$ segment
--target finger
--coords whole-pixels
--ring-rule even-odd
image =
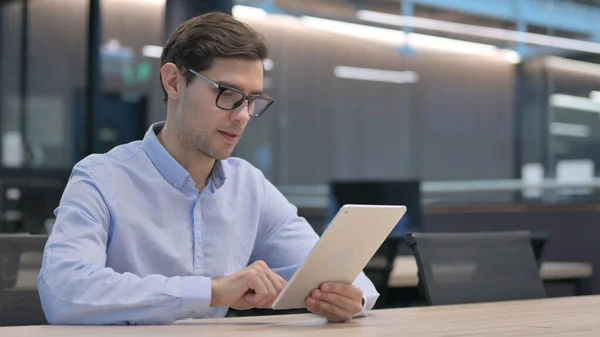
[[[268,275],[269,275],[269,279],[271,280],[272,284],[277,285],[281,284],[282,287],[285,287],[287,285],[287,281],[280,276],[276,273],[272,271],[264,261],[260,260],[253,263],[252,266],[258,270],[262,271]]]
[[[273,272],[277,277],[279,281],[283,288],[285,288],[286,287],[288,282],[283,278],[279,275],[277,273]]]
[[[275,287],[267,275],[267,273],[266,273],[262,275],[261,274],[261,279],[267,289],[268,292],[265,297],[261,300],[259,305],[257,306],[260,308],[269,308],[271,307],[269,303],[272,303],[276,298],[278,294],[278,293],[275,288]]]
[[[272,271],[264,261],[260,260],[253,263],[252,266],[255,271],[261,274],[261,277],[270,294],[262,300],[257,307],[262,308],[270,308],[272,303],[276,299],[282,288],[281,281],[286,282],[281,277]],[[285,282],[283,286],[285,286]]]
[[[256,307],[258,305],[268,296],[268,289],[263,280],[260,273],[251,274],[248,284],[249,288],[255,293],[248,293],[246,296],[246,301],[250,304]]]
[[[285,286],[285,280],[282,279],[279,275],[272,271],[270,271],[266,273],[266,274],[269,279],[271,283],[274,287],[277,295],[279,295],[279,294]]]
[[[322,284],[320,288],[324,293],[335,293],[349,298],[356,299],[362,299],[363,294],[361,289],[356,286],[348,284],[343,283],[331,282],[327,282]]]
[[[259,265],[267,274],[272,281],[273,284],[281,284],[284,288],[287,284],[287,281],[280,276],[280,275],[276,273],[267,266],[265,262]]]
[[[266,308],[271,308],[273,303],[279,295],[285,286],[281,284],[280,280],[274,272],[268,272],[267,271],[266,276],[271,285],[273,286],[274,290],[274,295],[269,299],[271,300],[261,303],[261,307]]]
[[[311,297],[309,297],[306,302],[308,310],[321,316],[325,317],[328,321],[333,322],[343,322],[351,320],[353,316],[348,312],[343,309],[332,304],[328,302],[320,300],[316,300]]]
[[[270,269],[269,268],[265,261],[259,260],[252,263],[251,267],[252,266],[259,269],[264,270]]]
[[[316,300],[324,301],[343,309],[345,311],[349,312],[352,317],[362,311],[362,302],[356,299],[352,299],[335,293],[324,293],[317,289],[312,292],[311,297]]]

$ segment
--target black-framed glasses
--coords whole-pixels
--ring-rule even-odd
[[[218,94],[215,103],[219,109],[230,111],[240,107],[247,99],[248,103],[248,112],[251,117],[258,117],[264,113],[274,102],[272,98],[265,94],[253,96],[248,96],[244,93],[236,89],[221,85],[209,79],[203,75],[191,69],[188,69],[190,72],[218,89]]]

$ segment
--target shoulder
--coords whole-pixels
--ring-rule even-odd
[[[145,154],[141,146],[141,140],[117,146],[108,152],[101,154],[93,154],[86,157],[74,165],[73,174],[81,173],[85,173],[99,179],[105,178],[119,171],[125,166],[129,165],[138,157]]]
[[[262,200],[265,196],[266,191],[270,183],[264,175],[262,171],[244,159],[235,157],[231,157],[220,162],[226,178],[226,182],[225,184],[237,191],[244,191],[244,193],[250,192]]]
[[[231,157],[220,162],[225,174],[228,178],[231,177],[239,179],[242,178],[250,179],[259,181],[262,183],[265,178],[262,172],[257,168],[247,161],[241,158],[235,157]]]

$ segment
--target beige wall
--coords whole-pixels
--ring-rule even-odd
[[[333,178],[402,178],[415,177],[428,180],[477,179],[511,178],[514,160],[514,66],[506,62],[475,55],[441,53],[423,50],[416,55],[401,54],[386,46],[313,30],[294,24],[281,24],[274,20],[251,22],[269,41],[275,66],[267,75],[274,82],[268,91],[277,101],[264,118],[254,121],[239,148],[238,154],[260,165],[258,149],[270,146],[273,160],[268,168],[274,180],[281,184],[321,184]],[[420,80],[414,84],[379,83],[335,78],[333,68],[337,65],[394,70],[411,70],[418,73]]]

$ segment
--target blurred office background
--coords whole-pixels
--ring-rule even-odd
[[[45,233],[52,226],[52,215],[73,165],[88,154],[108,151],[116,145],[142,138],[149,124],[166,118],[159,81],[160,52],[167,36],[184,20],[211,10],[227,11],[264,34],[270,46],[270,56],[265,62],[265,90],[276,102],[264,116],[251,122],[235,153],[258,167],[320,232],[341,204],[355,201],[410,204],[411,230],[438,231],[470,231],[524,229],[549,233],[546,258],[561,261],[583,261],[600,268],[597,238],[600,234],[600,32],[600,1],[594,0],[238,0],[4,0],[0,2],[0,142],[0,232]],[[594,277],[595,291],[600,291],[600,279]],[[346,192],[336,196],[336,187]]]

